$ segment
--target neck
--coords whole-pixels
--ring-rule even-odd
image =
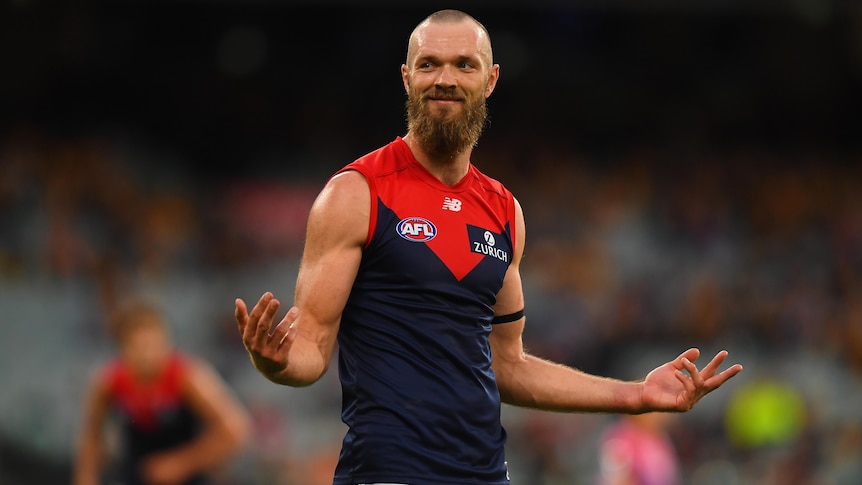
[[[449,156],[433,157],[426,151],[419,141],[414,138],[409,132],[402,138],[407,144],[416,160],[433,175],[442,182],[448,186],[453,186],[462,180],[468,172],[472,150],[467,150],[463,152]]]

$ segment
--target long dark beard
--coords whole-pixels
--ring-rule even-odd
[[[474,98],[467,98],[464,103],[464,110],[462,114],[452,119],[441,119],[431,115],[427,96],[411,92],[406,102],[408,130],[422,146],[429,156],[436,158],[452,158],[474,147],[477,143],[487,123],[487,106],[485,98],[481,95]]]

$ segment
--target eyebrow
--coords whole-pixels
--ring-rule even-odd
[[[414,62],[418,64],[424,62],[428,61],[432,62],[436,64],[441,64],[446,62],[438,55],[428,54],[416,58]],[[480,56],[459,55],[453,61],[456,65],[463,62],[474,63],[481,60]]]

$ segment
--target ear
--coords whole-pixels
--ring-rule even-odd
[[[402,80],[405,91],[405,92],[409,94],[409,69],[406,64],[402,64],[401,68],[401,72]]]
[[[500,68],[499,64],[494,64],[491,68],[488,82],[485,91],[485,98],[488,98],[494,90],[497,82],[499,78],[499,72]]]

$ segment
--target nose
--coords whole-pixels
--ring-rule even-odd
[[[438,74],[434,84],[438,87],[447,88],[454,87],[457,83],[456,71],[454,67],[447,64],[445,64],[438,70]]]

